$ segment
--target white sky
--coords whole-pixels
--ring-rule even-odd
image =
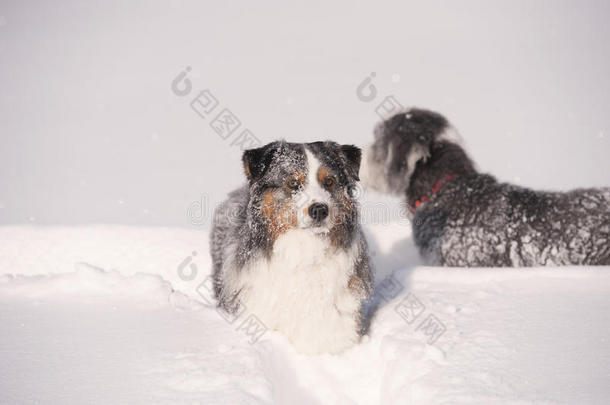
[[[610,185],[610,85],[609,2],[498,1],[442,2],[308,2],[301,4],[240,2],[235,4],[169,1],[83,3],[79,1],[48,2],[2,1],[0,7],[0,224],[33,222],[40,224],[109,223],[179,226],[190,226],[186,208],[196,200],[215,204],[243,181],[239,148],[222,139],[188,105],[200,90],[208,88],[220,103],[215,111],[228,107],[248,129],[264,143],[281,137],[293,141],[333,140],[362,146],[369,141],[376,120],[375,105],[391,93],[404,105],[427,107],[444,112],[460,131],[480,168],[503,179],[534,187],[559,188]],[[180,98],[170,91],[171,81],[187,66],[191,67],[192,94]],[[378,98],[367,104],[356,97],[356,87],[373,71]]]

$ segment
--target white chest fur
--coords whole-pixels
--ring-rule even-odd
[[[357,251],[334,250],[325,236],[317,235],[308,229],[295,229],[287,232],[275,241],[273,254],[270,259],[262,258],[254,261],[240,271],[237,281],[241,302],[249,312],[255,314],[268,328],[282,332],[292,341],[297,351],[305,353],[340,352],[358,341],[357,321],[360,304],[360,299],[348,289],[348,282],[353,272]]]

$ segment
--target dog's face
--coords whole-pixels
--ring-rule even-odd
[[[442,115],[431,111],[413,108],[398,114],[378,124],[374,132],[374,142],[366,149],[361,177],[364,186],[382,192],[402,195],[408,188],[411,176],[418,162],[425,161],[430,156],[430,152],[434,145],[443,142],[461,143],[459,137]]]
[[[329,141],[300,144],[277,141],[259,148],[246,151],[243,156],[244,169],[249,181],[251,197],[250,208],[255,215],[259,215],[267,234],[274,240],[280,235],[293,228],[309,229],[322,235],[329,235],[332,241],[339,245],[353,227],[353,221],[357,219],[357,207],[353,194],[358,178],[361,153],[359,148],[349,145],[340,145]]]

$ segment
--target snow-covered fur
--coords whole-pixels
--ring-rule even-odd
[[[499,182],[492,176],[478,173],[462,146],[460,138],[444,117],[434,112],[418,109],[410,109],[381,123],[376,127],[374,142],[365,153],[361,176],[364,185],[382,191],[405,196],[413,215],[412,222],[415,242],[424,258],[432,264],[451,266],[528,266],[561,265],[610,265],[610,189],[580,189],[567,192],[532,191],[526,188]]]
[[[267,328],[283,332],[301,353],[339,352],[358,342],[362,332],[361,316],[363,303],[370,296],[372,279],[365,240],[359,224],[358,204],[354,197],[360,164],[361,150],[354,146],[325,142],[301,144],[278,141],[244,153],[243,162],[248,184],[230,194],[228,199],[216,210],[211,237],[211,249],[215,294],[221,308],[231,313],[244,309],[258,317]]]

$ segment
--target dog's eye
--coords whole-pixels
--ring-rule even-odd
[[[287,187],[293,190],[295,190],[299,188],[300,184],[298,180],[293,178],[287,181]]]
[[[334,177],[326,177],[323,181],[323,185],[328,188],[330,188],[334,186],[335,185],[335,181]]]

